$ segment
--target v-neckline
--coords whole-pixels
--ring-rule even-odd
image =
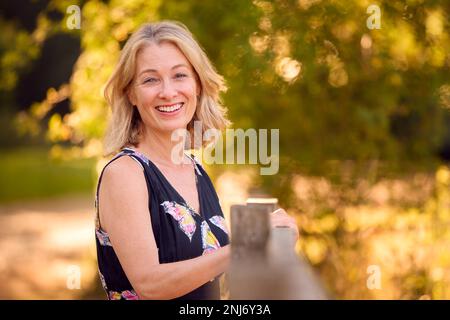
[[[203,219],[202,212],[202,200],[200,187],[199,178],[197,175],[197,170],[195,160],[188,155],[184,153],[192,162],[194,167],[194,174],[197,196],[199,204],[199,208],[198,212],[193,208],[175,188],[166,177],[163,173],[147,156],[140,152],[130,147],[123,148],[127,149],[139,156],[139,155],[145,158],[148,162],[150,164],[154,167],[156,171],[169,186],[169,187],[183,203],[185,206],[197,216]]]

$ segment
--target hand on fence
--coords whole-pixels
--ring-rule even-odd
[[[299,229],[295,218],[289,215],[284,209],[280,208],[270,213],[270,224],[272,228],[279,227],[288,227],[292,229],[294,231],[295,235],[295,243],[299,238]]]

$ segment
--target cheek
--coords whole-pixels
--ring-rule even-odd
[[[195,82],[186,82],[180,86],[180,91],[181,91],[187,96],[189,96],[189,98],[194,99],[196,98],[196,86]]]
[[[151,104],[154,100],[155,99],[157,94],[156,91],[148,88],[144,89],[141,89],[137,90],[136,94],[137,100],[140,103],[138,104],[144,105]]]

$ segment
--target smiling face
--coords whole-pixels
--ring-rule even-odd
[[[170,133],[175,130],[181,128],[186,128],[195,113],[197,102],[197,97],[200,93],[200,86],[198,86],[193,68],[187,59],[177,46],[169,42],[163,42],[159,44],[151,43],[139,51],[136,58],[136,71],[135,76],[128,93],[128,97],[131,103],[136,106],[143,122],[145,132],[160,133]]]

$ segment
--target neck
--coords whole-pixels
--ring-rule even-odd
[[[184,154],[184,143],[181,138],[173,140],[172,142],[171,135],[173,133],[157,132],[146,129],[143,133],[138,145],[138,149],[152,161],[170,167],[179,167],[188,162]]]

